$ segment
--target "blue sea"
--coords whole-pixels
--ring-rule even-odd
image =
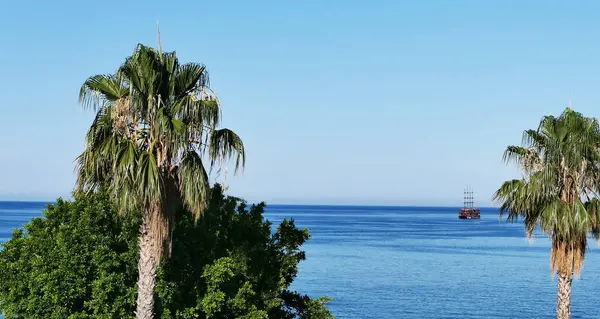
[[[307,259],[300,267],[300,275],[292,288],[316,297],[323,295],[334,297],[330,307],[337,318],[376,318],[380,319],[415,318],[555,318],[556,280],[551,279],[549,263],[549,242],[543,234],[538,234],[531,244],[525,238],[523,224],[509,224],[499,220],[497,209],[482,209],[481,220],[457,220],[457,208],[423,207],[353,207],[331,206],[268,206],[266,217],[277,224],[284,218],[295,218],[297,226],[309,228],[312,237],[306,245]],[[572,318],[600,318],[600,255],[596,243],[591,242],[580,280],[573,280]],[[0,202],[0,241],[7,240],[14,227],[19,227],[33,217],[39,215],[44,203],[20,203]]]

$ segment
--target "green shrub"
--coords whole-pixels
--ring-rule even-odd
[[[334,318],[325,306],[326,298],[313,299],[288,289],[298,272],[297,265],[306,257],[301,247],[310,236],[307,230],[296,228],[293,220],[283,220],[275,233],[271,233],[271,224],[263,218],[264,204],[248,206],[240,199],[223,195],[223,190],[218,185],[213,188],[209,206],[204,216],[196,223],[186,211],[179,214],[170,259],[160,266],[157,283],[156,318],[242,318],[247,319],[270,318]],[[135,213],[119,217],[103,191],[88,195],[75,194],[75,201],[59,200],[44,211],[44,218],[35,218],[21,230],[16,230],[0,252],[0,309],[7,319],[67,318],[72,319],[95,318],[134,318],[137,275],[137,234],[139,219]]]

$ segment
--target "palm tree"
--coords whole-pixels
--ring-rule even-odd
[[[570,318],[571,298],[571,285],[573,273],[578,276],[583,265],[587,242],[587,235],[590,231],[598,239],[599,202],[596,196],[598,185],[598,166],[600,139],[600,131],[597,119],[587,118],[568,107],[559,117],[544,116],[537,130],[528,130],[524,131],[523,146],[509,146],[504,155],[505,162],[514,161],[520,164],[523,172],[523,178],[504,182],[493,196],[502,203],[499,215],[508,214],[508,221],[513,222],[523,217],[528,238],[532,238],[536,226],[548,235],[552,242],[551,255],[551,272],[558,275],[557,319]]]
[[[208,73],[203,65],[195,63],[180,64],[174,52],[163,52],[140,44],[114,74],[92,76],[85,81],[80,92],[80,103],[86,108],[91,108],[97,113],[87,135],[86,149],[77,159],[78,188],[84,191],[93,190],[102,185],[107,185],[111,195],[122,212],[138,209],[142,211],[139,239],[139,273],[136,318],[153,318],[155,279],[158,263],[169,255],[175,215],[185,208],[197,217],[201,215],[206,205],[209,189],[209,175],[201,159],[208,158],[211,168],[222,164],[224,160],[234,159],[236,170],[245,164],[245,151],[240,137],[231,130],[219,129],[220,115],[219,103],[213,91],[209,88]]]

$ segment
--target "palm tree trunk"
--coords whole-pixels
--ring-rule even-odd
[[[571,286],[572,280],[571,275],[563,274],[559,272],[558,281],[558,285],[557,312],[557,319],[571,319]]]
[[[154,290],[156,281],[157,263],[154,254],[154,243],[148,216],[144,217],[140,229],[139,246],[138,279],[138,293],[137,300],[136,319],[153,319],[154,303]]]

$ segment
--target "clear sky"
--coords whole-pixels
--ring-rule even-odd
[[[180,60],[202,62],[208,66],[212,84],[222,101],[224,125],[238,131],[247,146],[248,161],[244,176],[227,177],[231,193],[252,201],[263,200],[273,203],[461,205],[463,188],[469,184],[475,191],[479,205],[489,205],[492,194],[503,181],[520,175],[515,171],[500,161],[506,144],[520,144],[522,130],[535,127],[543,115],[561,113],[572,95],[573,107],[588,116],[600,116],[600,26],[598,1],[444,1],[324,1],[34,1],[5,1],[0,12],[0,199],[46,200],[61,196],[68,197],[74,185],[74,159],[82,150],[84,136],[93,116],[77,105],[78,90],[88,75],[113,72],[139,42],[156,47],[156,20],[160,20],[164,50],[177,50]]]

